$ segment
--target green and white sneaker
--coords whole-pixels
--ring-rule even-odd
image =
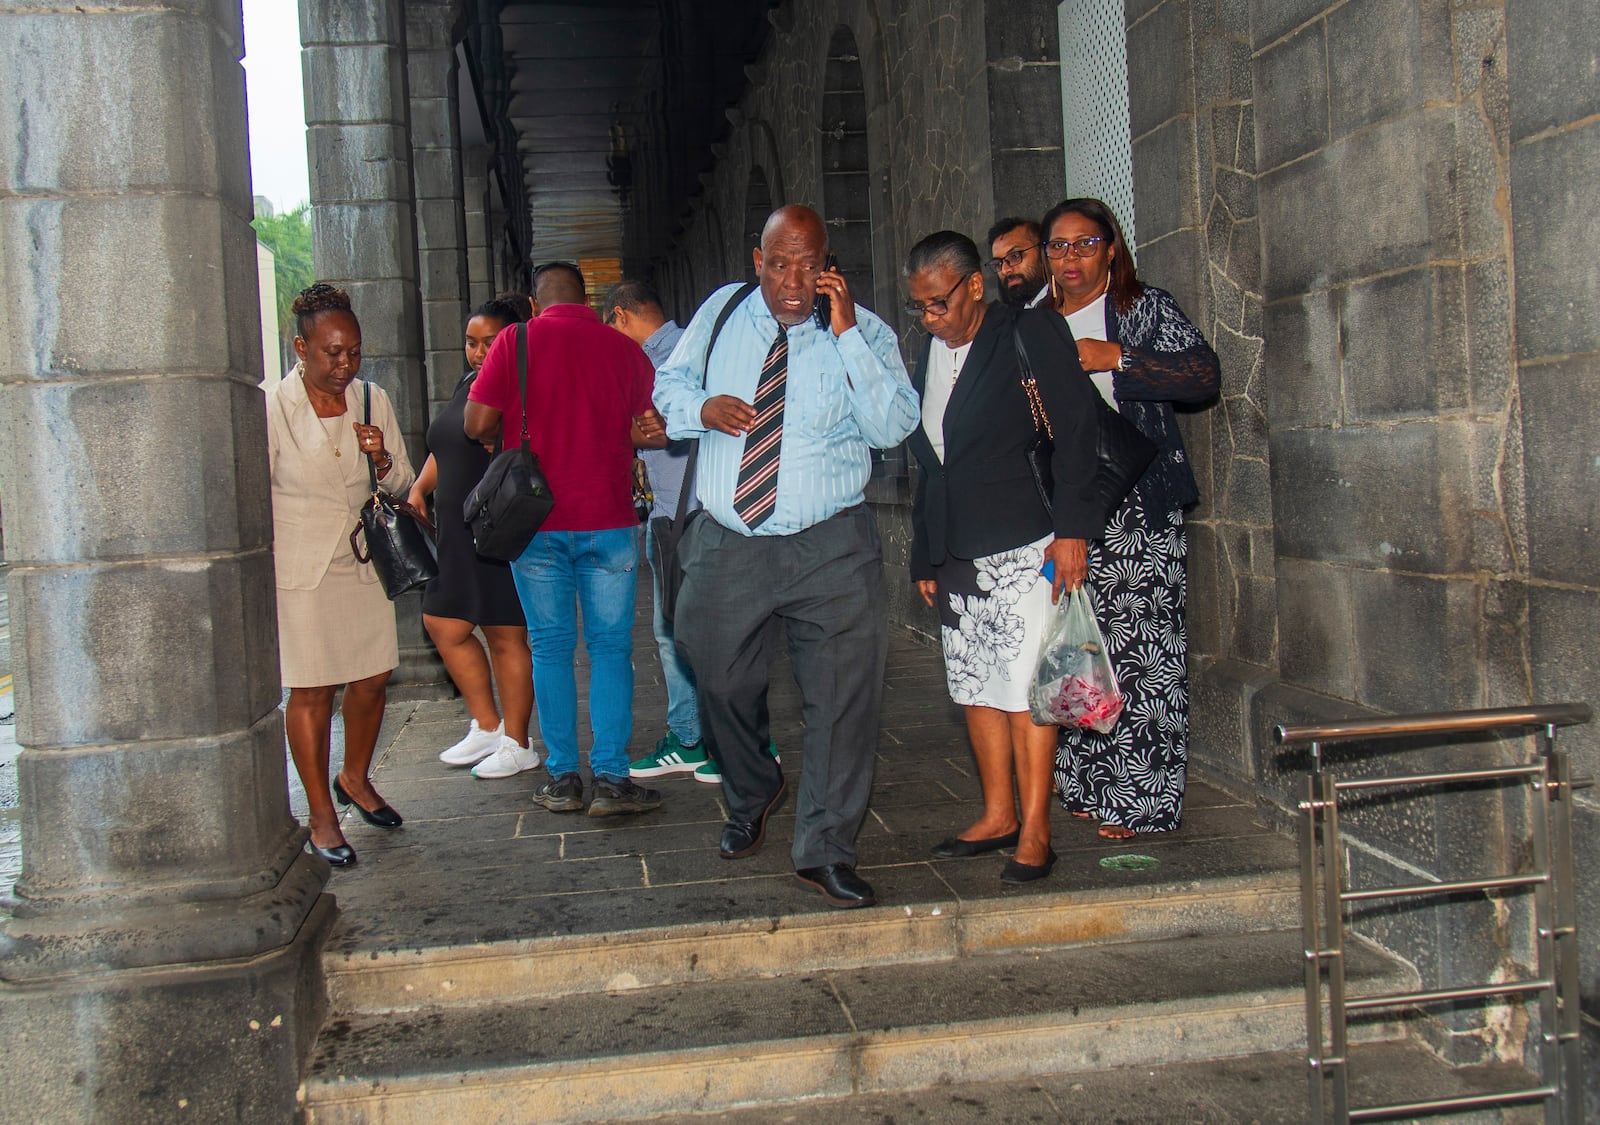
[[[634,778],[649,778],[694,771],[709,762],[703,742],[686,747],[670,732],[657,743],[654,753],[631,762],[629,768],[629,775]]]
[[[693,773],[694,780],[708,784],[721,784],[722,776],[715,761],[706,756],[704,764],[695,769]],[[767,748],[768,752],[776,762],[780,760],[779,752],[774,743],[769,741]]]

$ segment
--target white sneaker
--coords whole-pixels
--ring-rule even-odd
[[[484,731],[475,720],[471,720],[467,736],[439,754],[439,761],[454,766],[465,766],[474,764],[491,755],[497,750],[504,735],[504,722],[492,730]]]
[[[537,768],[540,763],[539,753],[530,748],[522,747],[509,737],[502,737],[499,747],[489,756],[480,762],[471,771],[474,777],[481,779],[497,779],[510,777],[522,772]]]

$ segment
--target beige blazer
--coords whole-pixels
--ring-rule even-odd
[[[353,453],[361,467],[361,481],[348,484],[324,426],[309,403],[299,366],[266,393],[277,588],[309,590],[319,586],[337,552],[350,552],[349,537],[369,492],[363,458]],[[374,384],[371,388],[371,422],[382,430],[393,464],[378,486],[392,496],[405,496],[416,477],[405,451],[398,420],[386,393]],[[358,378],[346,388],[346,426],[363,417],[365,384]],[[370,565],[359,567],[363,582],[378,581]]]

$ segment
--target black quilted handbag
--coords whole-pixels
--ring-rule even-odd
[[[523,323],[512,327],[518,359],[519,402],[522,412],[521,441],[517,448],[499,450],[464,503],[463,518],[470,529],[477,554],[490,559],[512,562],[522,554],[555,505],[554,497],[536,455],[532,451],[528,434],[526,402],[527,358]]]
[[[407,591],[425,584],[438,576],[437,557],[433,528],[424,515],[407,503],[391,497],[379,488],[374,464],[367,458],[372,495],[361,510],[359,523],[350,534],[352,551],[359,562],[372,564],[389,599],[394,600]],[[366,396],[364,424],[371,425],[370,384],[364,380]],[[364,553],[361,546],[362,538],[367,546]]]

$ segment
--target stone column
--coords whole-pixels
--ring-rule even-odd
[[[339,0],[300,0],[300,20],[308,139],[315,267],[317,278],[348,289],[363,331],[363,376],[384,388],[393,401],[411,460],[420,466],[427,419],[413,187],[404,7],[399,0],[352,4]],[[396,602],[400,634],[400,663],[392,687],[442,683],[444,670],[421,628],[419,595],[407,594]]]
[[[7,1120],[288,1120],[300,1071],[323,1014],[319,950],[333,913],[325,864],[301,851],[305,835],[289,814],[281,722],[265,429],[239,3],[150,2],[99,8],[40,2],[0,15],[0,101],[15,108],[0,126],[0,469],[4,479],[18,713],[22,872],[0,915],[0,1040],[8,1045],[0,1117]]]
[[[468,292],[465,223],[456,100],[458,70],[453,46],[454,0],[414,1],[405,6],[407,63],[420,283],[429,413],[448,402],[465,367],[462,344]]]
[[[486,212],[488,185],[487,179],[488,151],[485,146],[471,146],[462,148],[461,155],[467,270],[469,289],[469,306],[474,307],[494,296],[488,217]]]

